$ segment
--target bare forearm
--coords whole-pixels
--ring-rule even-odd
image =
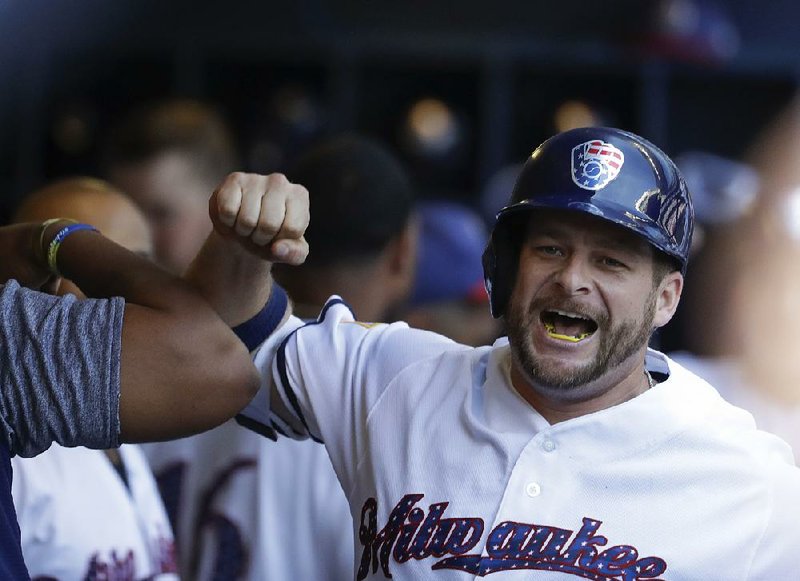
[[[215,232],[212,232],[198,255],[186,273],[185,278],[212,306],[223,320],[232,327],[248,320],[261,310],[269,297],[272,285],[271,262],[265,260],[244,249],[240,243],[234,240],[224,238]]]
[[[204,307],[201,297],[181,279],[168,273],[151,261],[130,252],[113,242],[95,233],[82,231],[74,233],[65,239],[58,250],[57,263],[60,273],[77,284],[87,296],[97,298],[120,296],[125,298],[126,302],[161,311],[178,311]]]

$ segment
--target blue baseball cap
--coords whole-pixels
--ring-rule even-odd
[[[410,304],[415,305],[457,300],[481,304],[488,303],[488,296],[485,289],[481,259],[488,237],[488,232],[481,216],[470,208],[460,203],[445,201],[426,201],[417,206],[420,223],[417,270]]]

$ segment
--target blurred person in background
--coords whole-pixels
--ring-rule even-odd
[[[216,429],[194,437],[148,445],[144,449],[158,482],[177,540],[180,570],[185,577],[199,581],[214,579],[259,581],[309,579],[333,581],[352,577],[351,518],[340,488],[323,446],[306,446],[285,439],[275,444],[231,421]],[[156,260],[175,273],[184,273],[212,228],[208,215],[208,197],[224,176],[237,168],[237,154],[233,137],[223,118],[209,106],[194,101],[176,100],[153,104],[133,113],[112,131],[106,158],[108,177],[142,206],[154,230]],[[309,546],[315,546],[315,558],[309,558]]]
[[[204,104],[189,100],[174,100],[156,104],[135,111],[112,131],[105,160],[109,180],[131,196],[144,211],[153,230],[156,260],[172,272],[181,273],[193,258],[211,229],[206,197],[222,177],[238,168],[234,137],[220,114]]]
[[[491,228],[495,221],[497,213],[508,203],[508,192],[512,190],[523,164],[514,163],[505,165],[495,172],[489,178],[483,185],[479,195],[478,204],[479,211],[487,230]]]
[[[290,180],[308,188],[311,218],[305,239],[316,248],[301,266],[275,265],[275,276],[285,287],[299,316],[315,320],[328,295],[337,293],[367,321],[384,321],[396,316],[407,299],[412,286],[416,255],[416,231],[413,210],[414,192],[406,170],[394,153],[381,143],[359,135],[342,135],[323,141],[300,156],[287,172]],[[353,564],[353,520],[346,496],[332,468],[325,446],[279,437],[275,445],[287,451],[286,466],[267,476],[276,492],[271,495],[277,504],[264,513],[271,516],[273,530],[281,527],[281,534],[304,552],[313,547],[312,556],[287,565],[286,573],[268,579],[353,579],[355,574]],[[313,459],[324,454],[326,461],[292,471],[290,462],[302,462],[312,454]],[[312,518],[316,514],[324,515],[323,519]],[[305,539],[317,539],[313,545]]]
[[[54,445],[35,458],[12,458],[13,476],[12,491],[21,531],[23,556],[33,579],[132,580],[145,579],[177,579],[177,566],[172,531],[155,482],[140,447],[134,444],[102,450]],[[55,182],[27,196],[16,211],[16,222],[41,222],[53,216],[63,216],[94,225],[111,240],[141,256],[151,257],[152,240],[145,217],[129,198],[102,181],[89,178],[71,178]],[[57,293],[85,297],[71,281],[62,279]]]
[[[745,168],[735,172],[729,164],[720,166],[706,160],[705,170],[709,182],[717,184],[717,190],[706,192],[715,203],[709,205],[719,222],[706,228],[707,234],[691,275],[696,282],[693,290],[687,297],[687,322],[687,351],[675,354],[676,359],[715,386],[726,399],[752,413],[760,429],[776,434],[792,445],[796,463],[800,463],[800,359],[797,355],[800,344],[796,334],[800,319],[800,176],[796,157],[800,147],[800,108],[797,102],[785,111],[753,144]]]
[[[481,257],[489,234],[479,214],[463,204],[446,201],[428,201],[418,205],[419,227],[419,240],[418,257],[414,286],[408,308],[403,318],[412,327],[434,331],[462,344],[477,346],[493,343],[500,334],[500,326],[490,313],[488,295],[485,290]]]
[[[295,312],[301,317],[316,318],[320,308],[332,293],[340,295],[366,321],[387,321],[399,315],[412,289],[417,254],[416,247],[417,231],[412,211],[414,195],[409,176],[396,155],[379,142],[361,136],[345,135],[323,142],[300,157],[288,173],[289,180],[307,187],[310,196],[311,222],[305,237],[315,248],[301,267],[276,266],[275,276],[293,300]]]
[[[200,295],[186,283],[106,238],[90,225],[56,217],[41,223],[33,222],[0,227],[0,377],[2,381],[0,409],[0,579],[28,579],[13,502],[11,457],[35,457],[56,442],[67,447],[114,448],[125,442],[140,442],[182,437],[209,429],[231,417],[253,397],[258,379],[246,349]],[[50,296],[63,276],[75,281],[89,298],[81,301],[72,295]]]

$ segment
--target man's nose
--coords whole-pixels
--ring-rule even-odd
[[[554,278],[555,283],[562,288],[565,293],[569,295],[573,295],[584,294],[588,292],[591,286],[590,282],[589,269],[584,259],[576,255],[571,255],[560,266],[556,272]]]

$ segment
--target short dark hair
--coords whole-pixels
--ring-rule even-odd
[[[657,249],[653,248],[653,286],[655,287],[659,285],[665,276],[676,271],[681,271],[682,268],[677,259]]]
[[[306,263],[310,266],[325,266],[362,261],[378,254],[407,227],[414,201],[414,194],[409,175],[397,157],[385,146],[369,138],[353,135],[343,135],[321,143],[300,157],[286,173],[289,179],[306,187],[309,191],[311,220],[305,236],[311,249]]]
[[[173,99],[145,105],[133,111],[111,130],[108,139],[104,164],[107,169],[117,166],[145,162],[159,155],[173,151],[185,154],[202,177],[215,182],[237,169],[238,161],[234,137],[222,115],[211,106],[189,99]]]

